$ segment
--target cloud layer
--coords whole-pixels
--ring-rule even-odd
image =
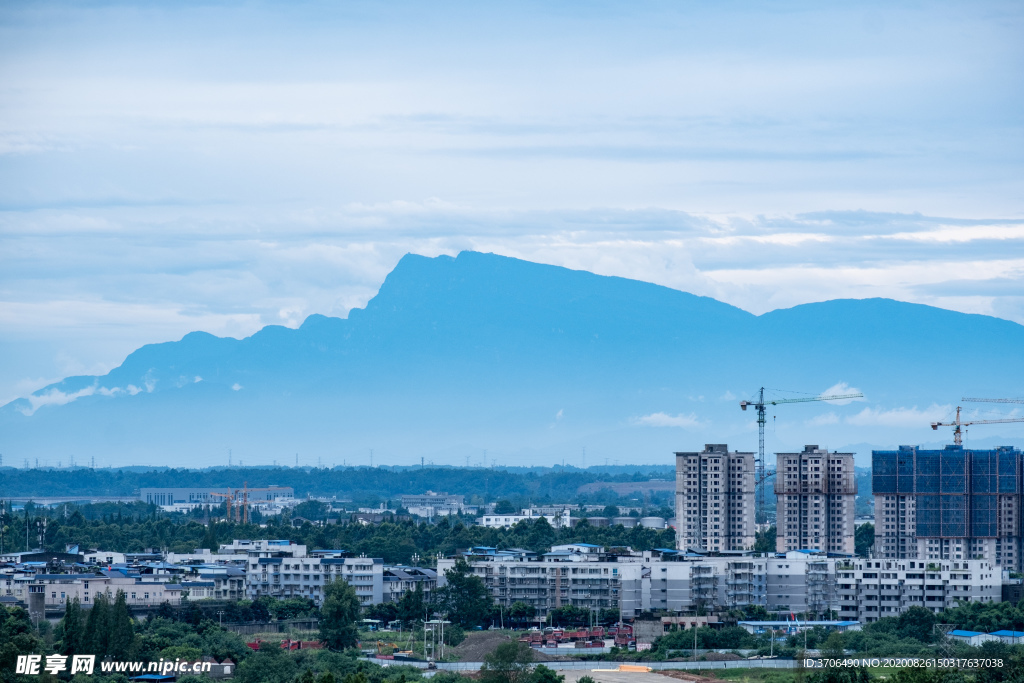
[[[475,249],[654,282],[720,299],[756,313],[826,298],[883,296],[1024,321],[1024,175],[1022,171],[1024,10],[1016,3],[890,3],[703,6],[607,2],[599,7],[300,4],[278,2],[154,5],[122,3],[4,5],[0,12],[0,404],[67,374],[103,372],[143,343],[175,339],[194,329],[241,337],[267,324],[298,325],[310,312],[340,315],[368,300],[404,252],[432,255]]]

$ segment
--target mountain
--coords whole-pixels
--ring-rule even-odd
[[[1024,326],[1003,320],[882,299],[826,301],[756,316],[718,301],[643,282],[527,262],[491,254],[464,252],[455,257],[404,256],[366,308],[352,310],[346,320],[312,314],[297,330],[272,325],[241,341],[194,331],[179,341],[143,346],[104,377],[71,377],[0,408],[0,450],[13,462],[36,457],[49,462],[94,456],[103,464],[225,464],[229,447],[246,464],[292,463],[297,451],[303,462],[366,463],[373,448],[379,464],[480,461],[484,454],[507,464],[647,462],[669,462],[673,450],[699,449],[709,441],[755,451],[757,439],[752,413],[739,411],[737,402],[763,386],[816,394],[843,383],[864,392],[866,400],[840,405],[817,403],[778,407],[769,419],[768,451],[795,448],[805,443],[909,443],[937,438],[927,423],[945,417],[961,395],[1013,396],[1024,393]],[[1004,425],[983,435],[1020,439],[1020,425]]]

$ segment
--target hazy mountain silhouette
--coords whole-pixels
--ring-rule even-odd
[[[225,460],[228,447],[248,463],[290,462],[299,451],[304,461],[365,462],[374,447],[379,462],[408,463],[425,457],[459,463],[468,455],[475,463],[484,449],[507,462],[538,463],[563,456],[580,465],[584,445],[593,465],[613,460],[642,462],[667,461],[672,451],[699,448],[707,440],[755,450],[757,432],[736,403],[762,385],[815,393],[842,382],[864,391],[868,400],[843,406],[815,405],[782,407],[771,427],[769,451],[810,443],[905,443],[937,437],[928,428],[929,405],[953,405],[962,394],[1020,395],[1024,376],[1024,326],[1003,320],[882,299],[826,301],[755,316],[727,304],[656,285],[466,251],[456,258],[404,256],[365,309],[354,309],[346,320],[312,314],[297,330],[272,325],[241,341],[195,331],[179,341],[143,346],[105,377],[70,377],[0,409],[0,450],[14,462],[39,456],[53,463],[70,455],[115,464],[171,459],[174,464],[201,465]],[[1021,434],[1010,425],[1000,433]]]

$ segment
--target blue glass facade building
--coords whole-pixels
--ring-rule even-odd
[[[901,446],[896,451],[872,451],[872,479],[876,518],[875,535],[875,554],[881,557],[931,559],[987,559],[1003,568],[1019,568],[1021,564],[1021,501],[1024,460],[1020,451],[1008,446],[988,450],[966,449],[959,445],[937,450],[923,450],[913,446]]]

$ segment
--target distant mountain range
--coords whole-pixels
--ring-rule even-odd
[[[303,463],[368,464],[372,448],[376,464],[444,463],[573,464],[669,463],[672,451],[700,449],[706,441],[756,451],[757,437],[752,411],[741,412],[737,403],[765,385],[778,397],[815,395],[831,387],[860,389],[867,399],[842,405],[815,403],[777,407],[769,413],[768,452],[814,443],[822,445],[915,443],[944,437],[929,430],[929,421],[944,418],[962,395],[1012,396],[1024,393],[1024,327],[1010,321],[883,299],[825,301],[756,316],[721,302],[652,284],[466,251],[455,257],[404,256],[365,309],[353,309],[347,319],[311,315],[297,330],[272,325],[241,341],[194,331],[179,341],[143,346],[107,375],[71,377],[0,408],[0,449],[11,463],[95,458],[104,464],[225,465],[231,448],[235,464]],[[1024,427],[1004,425],[970,433],[1021,445]]]

